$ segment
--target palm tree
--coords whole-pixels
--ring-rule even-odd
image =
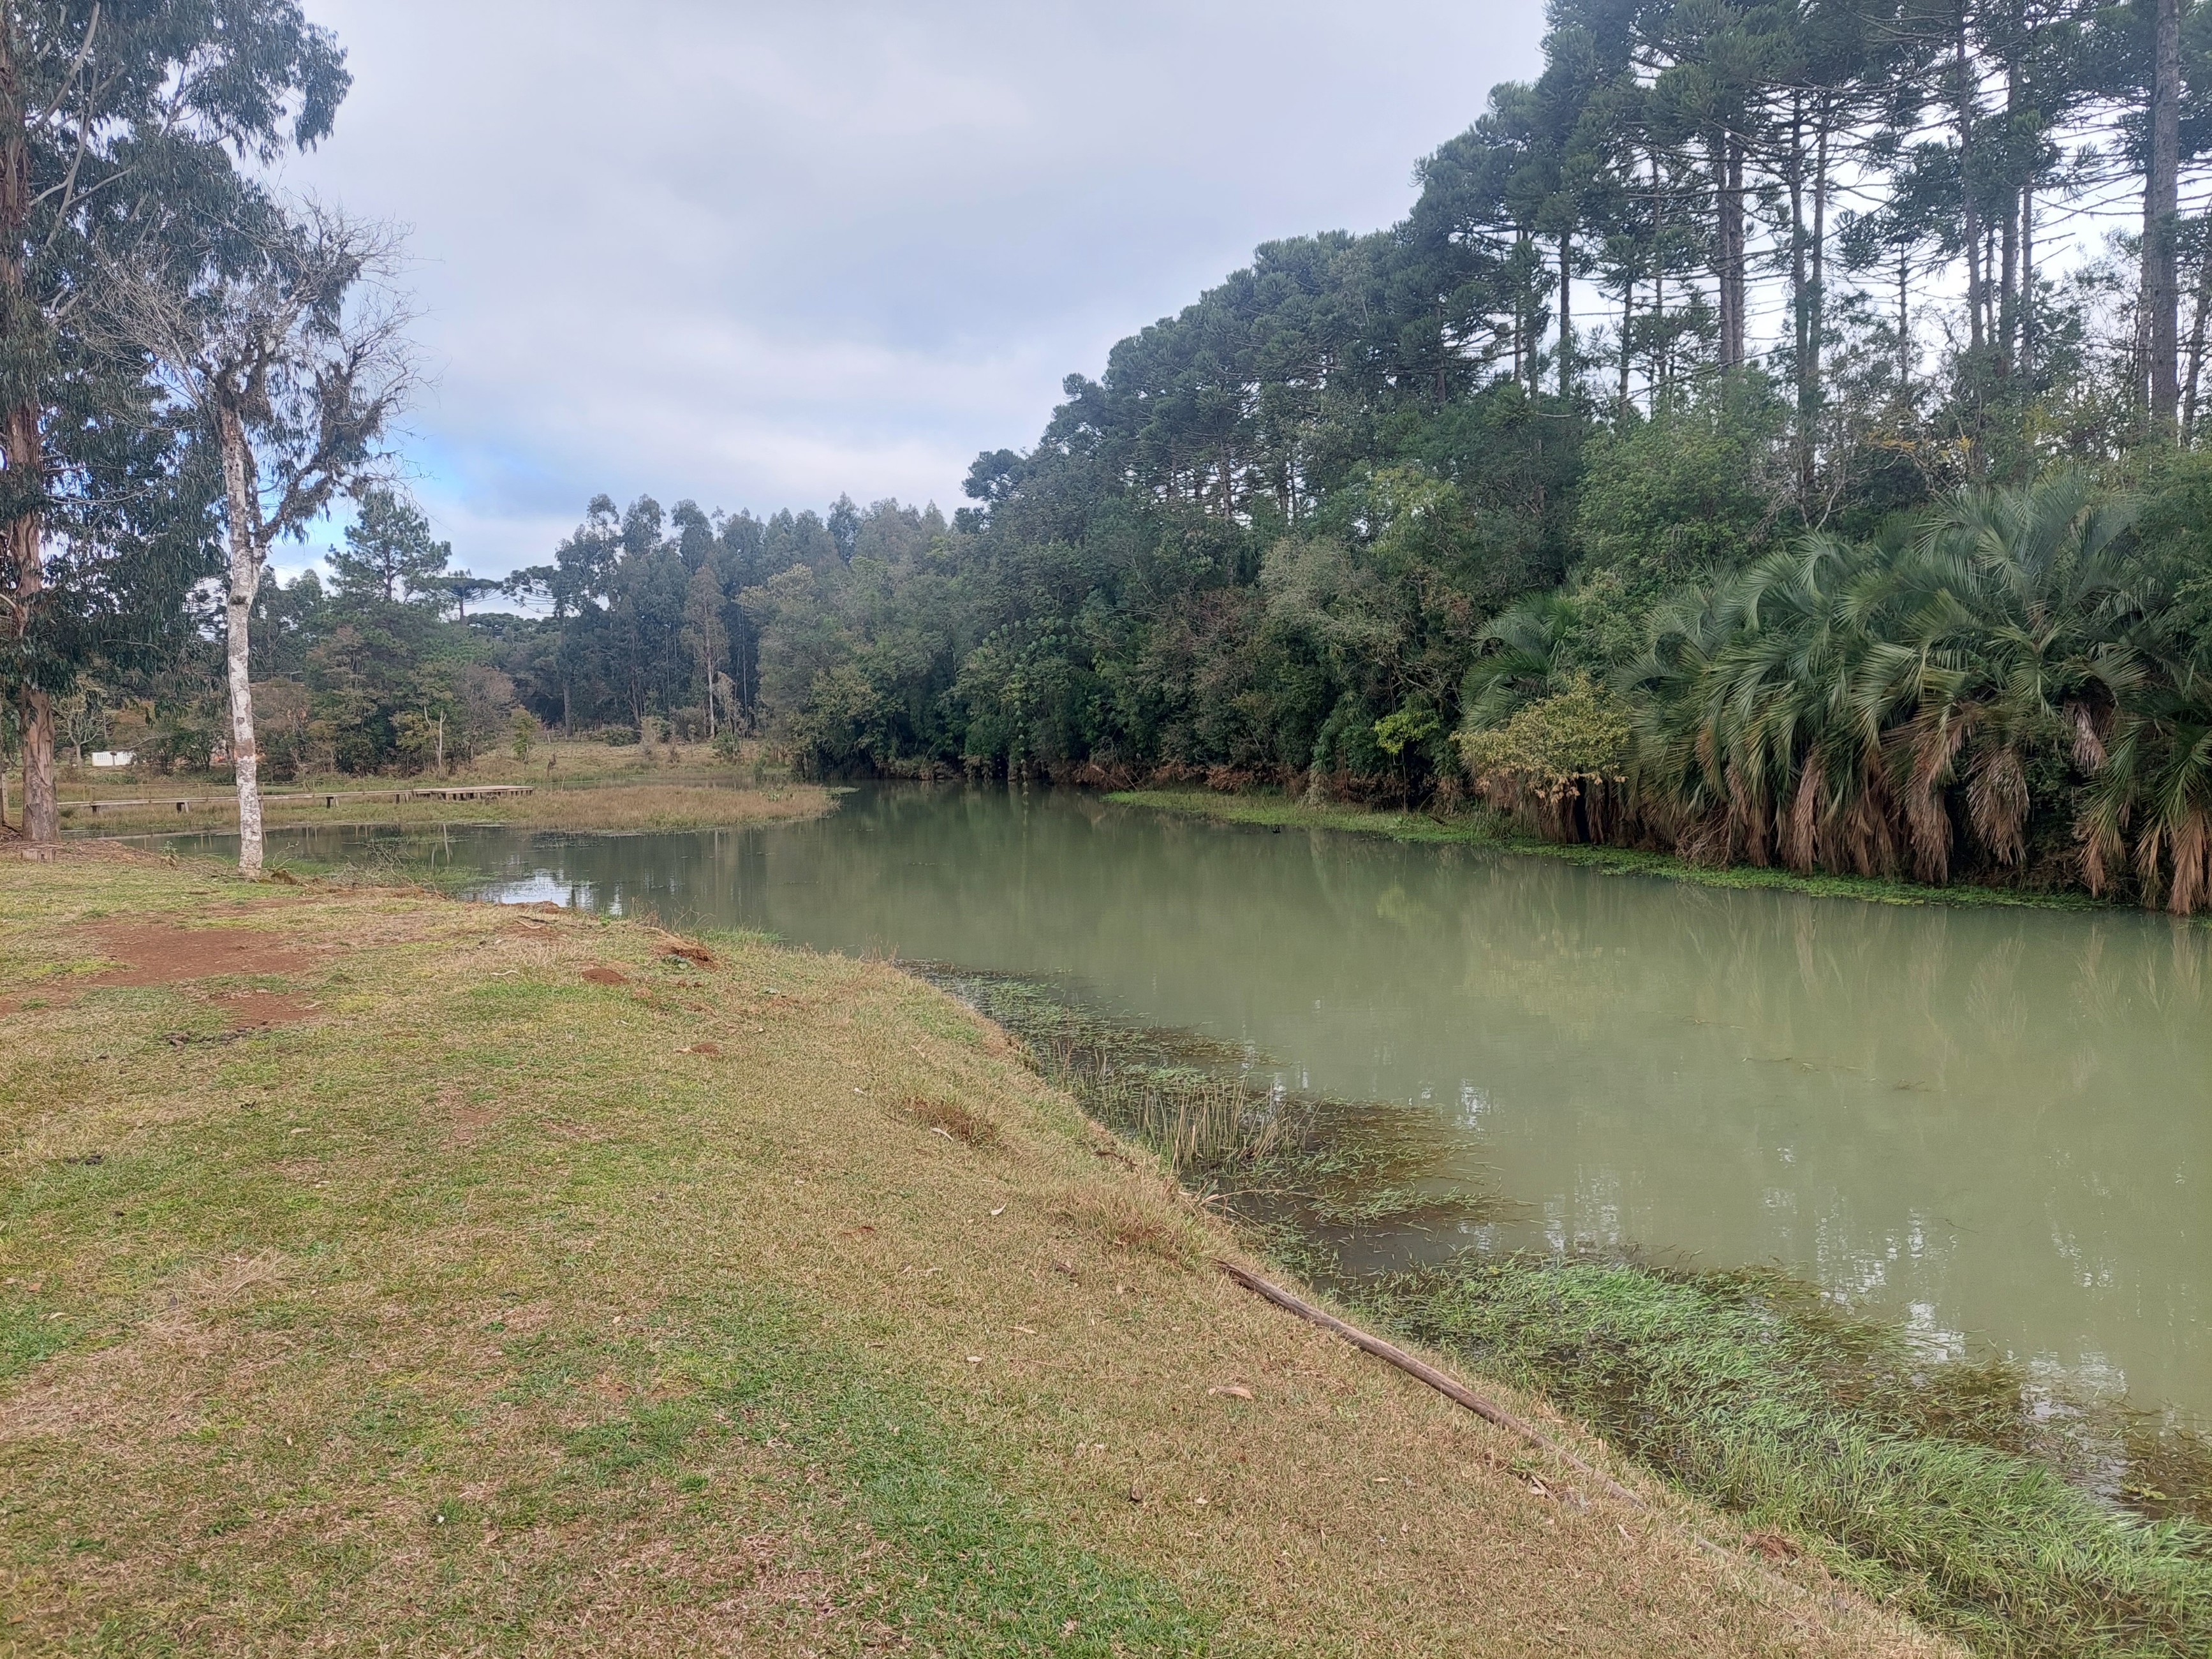
[[[2161,637],[2148,641],[2138,674],[2124,690],[2107,731],[2084,730],[2097,763],[2077,820],[2084,879],[2093,893],[2102,893],[2114,884],[2117,869],[2131,865],[2145,903],[2156,903],[2162,892],[2170,912],[2186,915],[2212,902],[2212,671],[2202,632],[2172,625],[2168,607],[2152,627]]]
[[[1524,597],[1499,614],[1475,636],[1481,653],[1462,684],[1462,731],[1478,732],[1500,726],[1525,706],[1567,690],[1577,668],[1572,654],[1579,612],[1576,601],[1564,592],[1553,591]]]
[[[2147,601],[2125,554],[2132,506],[2102,495],[2086,476],[2063,471],[2027,489],[1967,490],[1946,501],[1911,539],[1851,544],[1819,535],[1760,560],[1711,592],[1689,594],[1662,620],[1650,653],[1622,672],[1621,688],[1639,707],[1638,782],[1675,819],[1674,840],[1693,855],[1888,873],[1907,857],[1921,879],[1948,878],[1958,820],[1979,853],[1999,868],[2019,868],[2027,856],[2033,770],[2087,766],[2142,671],[2136,639]]]
[[[2057,471],[2026,489],[1970,489],[1948,498],[1930,518],[1911,552],[1863,695],[1896,723],[1889,738],[1892,775],[1903,807],[1917,871],[1937,882],[1948,874],[1953,826],[1949,797],[1962,779],[1964,814],[1974,841],[2001,868],[2019,867],[2026,855],[2030,768],[2041,759],[2088,758],[2084,738],[2108,725],[2119,697],[2140,674],[2130,635],[2144,599],[2134,587],[2125,537],[2136,517],[2133,502],[2106,495],[2085,473]]]

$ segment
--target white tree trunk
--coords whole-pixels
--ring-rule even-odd
[[[227,409],[218,421],[225,488],[229,550],[226,611],[228,666],[232,720],[231,745],[238,795],[240,872],[258,879],[264,864],[264,839],[249,657],[251,608],[257,594],[263,568],[258,502],[250,480],[252,461],[242,423]]]

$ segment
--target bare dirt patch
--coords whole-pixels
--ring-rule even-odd
[[[472,1144],[482,1133],[499,1122],[504,1115],[493,1102],[472,1100],[460,1091],[449,1085],[441,1090],[437,1103],[446,1126],[446,1139],[449,1146],[459,1147]]]
[[[216,1005],[230,1015],[234,1031],[259,1030],[310,1019],[320,1005],[317,1000],[283,994],[256,990],[213,999]]]
[[[163,923],[114,923],[96,926],[89,930],[103,956],[125,964],[92,977],[88,982],[94,986],[125,987],[161,985],[225,975],[295,973],[314,966],[315,957],[280,935],[259,930],[182,927]]]
[[[591,983],[608,985],[620,985],[629,983],[628,976],[611,967],[597,966],[583,970],[581,977]]]

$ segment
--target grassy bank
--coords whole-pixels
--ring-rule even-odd
[[[2110,1407],[2056,1399],[2012,1365],[1929,1356],[1899,1328],[1843,1310],[1814,1287],[1776,1272],[1686,1273],[1630,1261],[1465,1252],[1413,1271],[1346,1267],[1346,1255],[1436,1259],[1437,1240],[1474,1234],[1511,1208],[1452,1130],[1424,1108],[1282,1093],[1241,1048],[1218,1048],[1189,1034],[1124,1029],[1017,980],[969,975],[951,987],[1031,1042],[1048,1071],[1106,1123],[1160,1148],[1183,1182],[1380,1325],[1549,1398],[1686,1491],[1723,1507],[1775,1554],[1816,1559],[1823,1570],[1991,1654],[2202,1656],[2212,1644],[2212,1449],[2200,1438]]]
[[[1446,817],[1339,804],[1312,805],[1279,795],[1226,794],[1204,790],[1133,790],[1111,793],[1108,799],[1233,823],[1278,829],[1322,829],[1381,836],[1403,842],[1464,844],[1557,859],[1610,873],[1650,876],[1721,888],[1778,890],[1888,903],[2106,909],[2112,906],[2081,892],[2025,890],[1969,885],[1942,886],[1847,875],[1805,875],[1771,867],[1700,866],[1663,853],[1551,842],[1520,833],[1489,813]]]
[[[699,963],[646,926],[314,884],[276,891],[94,847],[0,867],[0,1652],[655,1651],[1036,1653],[1926,1653],[1942,1645],[1786,1566],[1809,1590],[1698,1549],[1670,1522],[1576,1497],[1553,1465],[1396,1373],[1266,1306],[1207,1268],[1227,1235],[1022,1064],[994,1028],[893,968],[725,938]]]

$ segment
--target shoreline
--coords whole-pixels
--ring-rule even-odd
[[[1373,1282],[1343,1270],[1280,1194],[1305,1191],[1317,1217],[1352,1214],[1329,1170],[1420,1153],[1381,1132],[1371,1147],[1324,1128],[1303,1165],[1285,1145],[1241,1143],[1233,1122],[1195,1164],[1178,1129],[1164,1148],[1150,1109],[1091,1096],[1074,1052],[1017,1008],[983,1008],[891,965],[709,933],[687,942],[645,922],[539,906],[498,907],[310,878],[255,887],[198,860],[175,866],[90,843],[52,864],[0,870],[0,1012],[12,1043],[10,1169],[46,1183],[151,1155],[171,1125],[197,1149],[247,1127],[222,1115],[320,1101],[319,1113],[288,1110],[272,1146],[284,1200],[343,1182],[392,1194],[457,1178],[502,1208],[507,1236],[568,1226],[619,1172],[574,1148],[612,1145],[639,1224],[688,1241],[672,1257],[653,1231],[627,1233],[617,1304],[653,1305],[653,1329],[710,1289],[699,1270],[750,1285],[750,1296],[835,1293],[799,1324],[866,1330],[899,1364],[947,1374],[1012,1363],[1008,1377],[1040,1422],[1153,1417],[1153,1449],[1113,1476],[1142,1510],[1164,1465],[1195,1471],[1173,1510],[1178,1526],[1243,1480],[1233,1500],[1265,1528],[1336,1534],[1308,1513],[1315,1461],[1334,1468],[1343,1429],[1334,1401],[1292,1380],[1317,1358],[1312,1338],[1242,1325],[1231,1351],[1208,1334],[1239,1315],[1206,1265],[1214,1256],[1258,1262],[1268,1276],[1415,1347],[1539,1424],[1675,1518],[1669,1526],[1742,1539],[1755,1571],[1840,1587],[2005,1652],[2192,1653],[2212,1627],[2212,1564],[2198,1528],[2144,1526],[2044,1475],[2044,1464],[2006,1449],[2010,1378],[1954,1367],[1924,1388],[1910,1354],[1756,1274],[1703,1278],[1624,1264],[1484,1261]],[[108,1338],[134,1340],[112,1305],[91,1313],[0,1291],[0,1468],[20,1445],[17,1380],[73,1354],[96,1380]],[[246,964],[252,983],[132,971],[143,931],[306,934]],[[1220,1630],[1218,1601],[1190,1600],[1182,1544],[1136,1552],[1148,1588],[1115,1638],[1133,1652],[1164,1608]],[[1457,1538],[1500,1500],[1462,1452],[1443,1486],[1419,1486],[1418,1510]],[[113,1261],[59,1268],[24,1258],[30,1233],[0,1228],[0,1263],[14,1284],[115,1282]],[[1480,1638],[1487,1651],[1497,1632],[1423,1601],[1429,1634],[1413,1647],[1364,1612],[1352,1631],[1385,1652]],[[1395,1442],[1433,1435],[1437,1426],[1402,1395],[1371,1396],[1363,1409],[1389,1468]],[[319,1249],[356,1235],[405,1257],[435,1246],[408,1224],[361,1204]],[[1557,1503],[1559,1476],[1525,1449],[1486,1445],[1480,1466]],[[25,956],[44,890],[76,905],[58,935],[91,956]],[[987,1273],[1023,1212],[1030,1226],[947,1328],[934,1277]],[[1302,1451],[1242,1437],[1224,1473],[1217,1411],[1264,1437],[1304,1411]],[[290,1217],[259,1210],[223,1235],[248,1252],[275,1248]],[[1846,1651],[1938,1651],[1913,1632],[1860,1626]],[[99,1079],[66,1122],[37,1114],[39,1091]],[[808,1363],[804,1395],[870,1361],[842,1348]],[[1018,1486],[1056,1515],[1096,1470],[1070,1464],[1074,1486]],[[71,1069],[70,1031],[134,1064]],[[240,1206],[210,1190],[194,1206],[167,1205],[186,1237],[206,1227],[197,1211]],[[499,1169],[448,1169],[501,1125]],[[976,1454],[985,1463],[1054,1455],[1034,1437]],[[1070,1346],[1058,1369],[1029,1345],[977,1334],[996,1329]],[[319,1163],[291,1138],[350,1119]],[[1128,1565],[1098,1534],[1083,1534],[1084,1560]],[[10,1332],[36,1333],[28,1367],[8,1363]],[[1264,1651],[1299,1651],[1301,1632],[1272,1624]],[[799,1238],[775,1218],[803,1198],[811,1218]],[[437,1324],[443,1296],[409,1304],[410,1325]],[[126,1100],[146,1146],[106,1127]],[[1450,1581],[1397,1582],[1396,1595],[1443,1596]],[[269,1170],[218,1160],[221,1175],[268,1185]],[[1056,1304],[1088,1286],[1079,1331]],[[1209,1570],[1257,1595],[1231,1557]],[[1419,1197],[1441,1220],[1457,1213],[1449,1194]],[[1560,1372],[1547,1356],[1607,1357]],[[1109,1449],[1127,1427],[1086,1429]]]
[[[1656,1504],[1652,1516],[1574,1489],[1501,1431],[1212,1272],[1212,1256],[1252,1259],[1139,1147],[1116,1140],[1030,1070],[999,1029],[902,970],[726,934],[681,940],[644,923],[313,883],[272,889],[103,847],[0,867],[1,1073],[10,1224],[0,1231],[0,1544],[21,1637],[35,1644],[184,1632],[193,1651],[301,1642],[330,1628],[452,1649],[520,1629],[533,1640],[855,1647],[871,1630],[961,1652],[1371,1652],[1939,1654],[1952,1649],[1784,1561],[1707,1553],[1679,1528],[1729,1523],[1640,1477],[1532,1395],[1483,1386]],[[779,1585],[811,1584],[799,1626]]]
[[[2099,898],[2072,890],[2036,891],[1966,885],[1936,886],[1900,880],[1838,874],[1804,875],[1771,866],[1695,865],[1670,854],[1560,842],[1501,830],[1481,820],[1443,820],[1417,813],[1334,804],[1317,808],[1291,800],[1197,790],[1131,789],[1103,792],[1108,801],[1255,827],[1320,830],[1379,836],[1402,842],[1462,845],[1501,853],[1553,859],[1615,875],[1648,876],[1697,885],[1743,890],[1772,890],[1876,903],[2166,915],[2165,912]],[[2203,918],[2169,918],[2198,926],[2210,925]]]
[[[1027,1042],[1050,1078],[1115,1133],[1143,1140],[1265,1255],[1391,1335],[1451,1354],[1473,1373],[1528,1389],[1758,1535],[1774,1534],[1867,1595],[2007,1652],[2196,1654],[2212,1626],[2212,1443],[2201,1425],[2114,1401],[2071,1396],[2027,1365],[1990,1353],[1932,1354],[1902,1321],[1842,1302],[1816,1285],[1776,1268],[1672,1266],[1631,1252],[1468,1248],[1425,1263],[1347,1265],[1350,1226],[1479,1232],[1516,1200],[1480,1178],[1434,1179],[1449,1162],[1450,1139],[1423,1109],[1294,1092],[1243,1080],[1249,1050],[1206,1051],[1168,1033],[1103,1018],[1034,981],[950,973],[932,976]]]

